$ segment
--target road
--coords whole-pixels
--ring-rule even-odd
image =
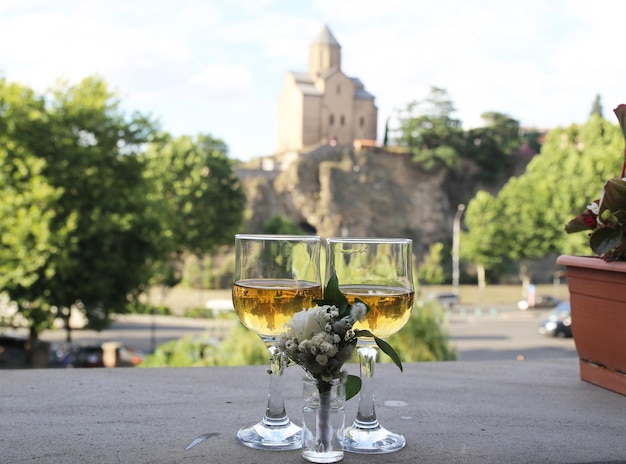
[[[537,331],[538,324],[550,310],[537,310],[521,311],[513,306],[500,305],[496,307],[480,309],[470,306],[455,310],[447,319],[446,327],[449,333],[451,345],[457,349],[460,360],[467,361],[518,359],[533,359],[563,357],[576,357],[573,339],[560,339],[542,336]],[[77,330],[72,333],[73,341],[81,345],[98,344],[108,341],[117,341],[129,347],[148,352],[152,351],[153,344],[158,345],[188,334],[219,336],[225,333],[232,321],[218,320],[200,320],[178,317],[125,315],[117,318],[110,328],[100,333],[91,331]],[[43,332],[41,336],[43,341],[62,342],[65,338],[65,332],[61,330]]]
[[[540,335],[537,330],[541,320],[546,318],[550,310],[535,310],[521,311],[512,306],[499,306],[495,308],[477,310],[471,307],[455,311],[448,320],[448,327],[451,345],[457,348],[460,360],[467,361],[498,360],[514,359],[523,360],[562,357],[577,357],[573,339],[562,339]]]
[[[99,332],[88,330],[72,330],[72,342],[83,346],[100,344],[110,341],[116,341],[130,348],[144,352],[151,352],[153,347],[187,335],[205,335],[219,337],[226,333],[235,321],[231,320],[210,319],[194,319],[182,317],[168,316],[118,315],[107,330]],[[47,330],[42,333],[40,337],[43,341],[55,343],[65,342],[66,334],[65,330]]]

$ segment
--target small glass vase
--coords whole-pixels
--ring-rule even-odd
[[[330,382],[319,381],[307,375],[303,379],[303,396],[304,400],[303,413],[303,438],[302,455],[305,460],[316,463],[332,463],[340,461],[344,458],[344,451],[343,447],[345,418],[344,406],[345,398],[345,378],[334,379]]]

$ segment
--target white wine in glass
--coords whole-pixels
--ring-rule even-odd
[[[315,282],[305,281],[296,282],[290,279],[244,279],[236,282],[233,288],[233,301],[236,312],[242,323],[248,328],[262,337],[275,337],[285,330],[284,325],[292,319],[293,314],[305,308],[314,306],[313,299],[321,299],[321,285]]]
[[[338,279],[340,289],[352,304],[356,297],[364,302],[371,308],[364,319],[353,326],[357,330],[368,330],[378,338],[385,339],[400,330],[406,323],[410,317],[414,301],[414,290],[412,274],[412,241],[408,239],[378,238],[328,238],[326,253],[326,280],[335,272]],[[402,435],[392,432],[381,426],[376,416],[374,404],[374,387],[373,378],[378,349],[373,339],[360,337],[357,346],[362,384],[357,415],[353,424],[345,430],[344,449],[350,452],[368,454],[389,453],[402,449],[407,442]]]
[[[235,238],[236,261],[235,268],[235,283],[232,290],[233,305],[240,320],[249,329],[259,335],[267,347],[270,364],[270,384],[267,407],[263,419],[254,425],[240,429],[237,434],[239,442],[250,448],[272,450],[286,450],[297,449],[302,446],[302,429],[290,421],[285,410],[282,373],[286,365],[286,357],[276,347],[276,338],[284,329],[284,325],[297,312],[315,305],[314,300],[322,298],[322,290],[319,261],[321,245],[321,238],[317,236],[273,235],[251,235],[237,234]]]

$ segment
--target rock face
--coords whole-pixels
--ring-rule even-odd
[[[468,202],[481,186],[470,180],[477,167],[466,160],[455,173],[445,168],[427,171],[411,160],[411,154],[389,152],[376,148],[359,151],[323,146],[311,152],[283,158],[278,169],[268,170],[241,169],[236,172],[242,180],[248,201],[245,233],[261,233],[264,222],[277,215],[285,217],[306,231],[326,237],[334,236],[373,237],[405,237],[413,239],[416,258],[420,261],[430,245],[436,242],[451,242],[453,219],[458,203]]]

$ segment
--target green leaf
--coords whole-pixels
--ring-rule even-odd
[[[602,256],[611,251],[620,244],[623,236],[623,232],[621,227],[617,229],[606,227],[604,228],[598,229],[591,234],[590,239],[590,246],[597,255]]]
[[[389,356],[402,372],[403,370],[402,364],[400,358],[391,345],[390,345],[384,340],[377,337],[373,337],[376,343],[383,352]]]
[[[358,337],[365,337],[374,338],[376,344],[384,353],[388,355],[400,370],[403,371],[402,363],[398,355],[395,351],[392,346],[382,339],[377,337],[368,330],[356,330],[354,334]]]
[[[345,386],[346,401],[350,400],[350,399],[358,394],[361,388],[362,384],[360,377],[352,375],[348,375]]]
[[[324,292],[324,298],[321,300],[315,300],[316,304],[321,305],[335,305],[339,310],[341,317],[345,316],[345,313],[348,308],[349,304],[347,299],[340,290],[337,275],[333,273],[328,282]]]
[[[607,209],[611,211],[616,211],[624,208],[626,204],[626,181],[615,178],[614,179],[610,179],[605,183],[604,190],[604,195],[601,204],[601,211]]]

